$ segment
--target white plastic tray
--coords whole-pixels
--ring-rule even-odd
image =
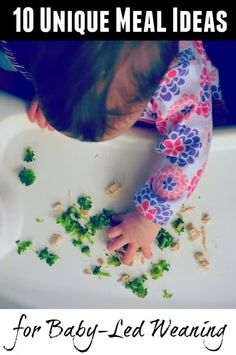
[[[92,251],[92,257],[88,258],[72,245],[69,239],[55,222],[52,212],[51,204],[59,200],[67,206],[69,190],[72,202],[82,193],[92,195],[95,213],[103,208],[113,208],[117,211],[126,210],[132,206],[132,195],[143,183],[160,161],[153,149],[158,138],[155,131],[134,128],[124,135],[112,141],[100,143],[81,143],[57,133],[43,131],[27,121],[24,103],[3,95],[0,98],[0,291],[0,307],[50,308],[236,308],[235,259],[236,242],[235,233],[236,199],[236,134],[235,130],[221,131],[215,133],[208,165],[202,179],[187,205],[197,206],[193,215],[186,216],[186,221],[191,221],[200,227],[200,219],[203,212],[209,212],[213,221],[207,226],[209,271],[202,271],[193,258],[194,251],[201,250],[201,240],[191,243],[185,236],[181,237],[181,249],[178,253],[168,250],[159,252],[157,246],[153,246],[154,256],[152,261],[156,262],[161,258],[168,260],[172,266],[162,279],[155,281],[149,279],[146,283],[150,294],[144,299],[139,299],[117,282],[119,275],[127,272],[133,276],[139,276],[150,269],[150,262],[143,264],[136,263],[131,267],[123,266],[117,269],[108,268],[112,274],[111,278],[98,279],[94,276],[86,276],[83,272],[84,268],[95,264],[98,257],[105,257],[105,233],[98,235]],[[16,239],[33,239],[35,249],[45,247],[54,232],[64,235],[63,242],[59,248],[48,247],[62,258],[51,268],[30,251],[20,256],[16,252]],[[36,155],[36,162],[32,165],[37,174],[36,183],[29,187],[24,187],[17,178],[17,173],[22,164],[23,151],[28,146],[33,147]],[[113,199],[105,194],[105,188],[116,178],[125,188],[119,198]],[[163,289],[170,291],[174,296],[168,300],[162,298]],[[35,218],[44,218],[45,222],[41,224],[36,223]]]

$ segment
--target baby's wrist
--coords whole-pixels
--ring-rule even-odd
[[[147,226],[147,228],[152,229],[152,230],[157,232],[157,234],[160,229],[161,227],[159,224],[155,223],[149,219],[144,215],[137,209],[136,208],[137,215],[139,220],[142,224]]]

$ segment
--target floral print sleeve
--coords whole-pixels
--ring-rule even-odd
[[[137,209],[148,219],[163,226],[167,224],[172,216],[178,211],[185,200],[190,197],[202,174],[207,161],[210,146],[212,131],[212,96],[217,100],[221,100],[221,93],[219,87],[217,69],[212,65],[205,52],[202,42],[198,41],[182,41],[180,47],[178,58],[172,62],[154,95],[141,116],[140,120],[155,124],[162,137],[161,141],[156,147],[157,153],[162,154],[163,158],[161,166],[139,191],[135,194],[134,199]]]

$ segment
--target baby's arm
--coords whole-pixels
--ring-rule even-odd
[[[137,211],[135,215],[141,214],[151,223],[146,225],[146,229],[142,231],[143,241],[150,246],[161,226],[165,226],[180,208],[183,202],[190,196],[199,180],[207,161],[211,138],[212,128],[211,105],[211,86],[215,85],[217,80],[215,70],[207,61],[207,56],[203,61],[201,56],[191,50],[185,50],[180,57],[178,64],[169,69],[153,98],[146,110],[151,116],[156,115],[156,126],[162,136],[162,140],[156,148],[157,153],[163,154],[164,159],[160,167],[147,182],[143,188],[135,194],[134,199]],[[124,257],[123,262],[130,264],[132,260],[135,248],[131,246],[143,243],[138,235],[139,229],[138,225],[133,231],[128,228],[129,221],[127,218],[118,229],[121,234],[124,229],[131,232],[122,240],[129,244],[128,255]],[[111,251],[120,247],[118,234],[113,233],[111,237],[118,237],[111,245]],[[150,227],[151,224],[156,225],[156,229]]]

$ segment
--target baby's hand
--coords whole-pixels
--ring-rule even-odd
[[[161,227],[145,218],[142,214],[137,211],[133,211],[128,213],[124,215],[114,215],[112,219],[120,224],[116,226],[109,229],[107,233],[111,241],[108,242],[107,247],[109,251],[117,250],[124,246],[124,245],[128,244],[128,248],[122,260],[123,264],[131,265],[137,249],[140,247],[142,251],[145,258],[149,259],[152,257],[151,246]]]
[[[38,126],[41,128],[48,128],[49,131],[53,131],[55,130],[47,121],[42,111],[39,106],[38,100],[34,99],[31,103],[29,108],[28,113],[29,120],[33,123],[37,122]]]

